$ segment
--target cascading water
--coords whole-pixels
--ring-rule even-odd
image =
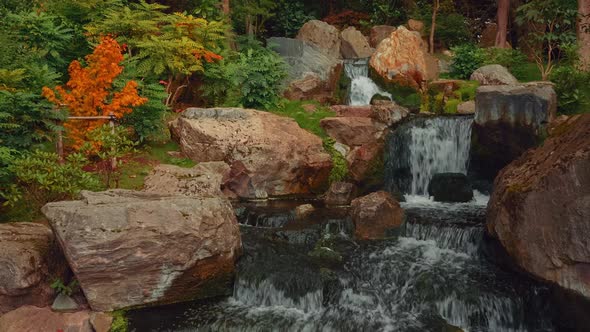
[[[409,194],[407,202],[402,203],[406,216],[406,223],[397,238],[367,243],[356,243],[353,237],[354,227],[345,209],[318,208],[305,220],[293,219],[293,210],[298,204],[270,203],[266,206],[242,206],[238,210],[244,253],[239,263],[232,297],[166,308],[146,309],[130,313],[131,331],[397,331],[401,332],[446,331],[485,332],[548,332],[557,330],[550,315],[556,309],[547,304],[547,288],[496,267],[484,256],[482,248],[487,197],[477,194],[473,202],[453,204],[432,202],[424,193],[431,177],[438,172],[466,172],[472,119],[463,117],[412,120],[398,129],[388,140],[386,178],[390,189]]]
[[[351,81],[349,97],[349,105],[358,106],[370,105],[371,100],[374,95],[379,94],[387,97],[392,98],[391,94],[384,91],[372,80],[369,77],[369,70],[368,59],[360,59],[356,60],[350,60],[345,63],[345,73]]]
[[[474,120],[470,117],[437,117],[435,118],[421,118],[415,119],[403,125],[390,135],[388,149],[386,158],[387,162],[385,179],[386,185],[390,190],[412,195],[427,195],[428,184],[435,174],[449,172],[467,174],[471,136],[471,127]]]

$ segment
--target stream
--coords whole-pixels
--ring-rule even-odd
[[[497,266],[488,259],[484,230],[486,206],[489,197],[476,191],[473,202],[449,204],[433,202],[424,191],[432,175],[438,172],[467,172],[471,117],[448,117],[443,118],[412,120],[389,136],[386,152],[385,189],[405,193],[406,223],[397,236],[383,241],[357,242],[352,238],[353,226],[345,208],[328,208],[315,201],[316,210],[303,221],[294,219],[294,207],[308,202],[294,201],[274,201],[238,204],[235,208],[241,225],[244,254],[238,264],[233,294],[221,298],[129,312],[130,331],[417,331],[467,332],[528,331],[557,331],[551,314],[555,311],[549,299],[549,288]],[[329,248],[339,257],[327,259],[310,255],[316,245]]]

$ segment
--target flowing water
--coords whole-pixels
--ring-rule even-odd
[[[391,94],[382,90],[374,81],[369,78],[369,70],[368,59],[359,59],[355,60],[348,60],[345,64],[345,73],[351,81],[349,96],[349,105],[358,106],[370,105],[371,100],[374,95],[379,94],[386,97],[392,98]]]
[[[555,331],[546,287],[499,268],[487,259],[484,236],[485,209],[488,197],[477,193],[473,202],[456,204],[435,203],[423,194],[430,176],[439,171],[465,171],[468,162],[465,147],[471,120],[467,118],[443,118],[417,121],[390,138],[388,153],[400,153],[404,160],[395,162],[390,159],[387,167],[408,168],[407,172],[387,172],[385,182],[394,187],[405,184],[406,202],[402,203],[406,213],[406,224],[395,238],[367,243],[357,243],[352,238],[353,227],[345,208],[330,209],[319,206],[313,214],[303,221],[294,219],[293,209],[302,202],[252,203],[238,207],[237,212],[241,225],[244,253],[240,261],[232,295],[212,300],[130,312],[131,331],[447,331],[484,332]],[[341,254],[342,261],[317,259],[308,254],[315,247],[326,247]]]
[[[385,175],[386,187],[393,191],[415,195],[426,195],[429,182],[436,173],[450,172],[467,174],[471,137],[471,129],[473,117],[452,117],[416,118],[398,128],[390,135],[388,149],[386,153],[386,162]]]

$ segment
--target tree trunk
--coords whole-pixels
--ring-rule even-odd
[[[578,12],[579,16],[577,28],[578,40],[578,49],[580,61],[580,69],[586,71],[590,71],[590,0],[578,0]]]
[[[433,9],[431,25],[429,43],[429,53],[434,54],[434,38],[436,26],[436,23],[437,13],[440,7],[440,0],[434,0],[433,3]]]
[[[228,18],[230,15],[230,0],[222,0],[222,8],[223,14],[227,16]]]
[[[496,37],[495,46],[499,48],[508,48],[507,37],[508,24],[509,16],[510,4],[510,0],[497,0],[497,32]]]

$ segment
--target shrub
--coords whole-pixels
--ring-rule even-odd
[[[116,127],[112,128],[107,125],[104,125],[92,131],[86,136],[90,139],[81,149],[87,153],[96,155],[101,161],[98,171],[103,176],[103,180],[107,188],[111,188],[111,182],[114,180],[116,188],[118,185],[121,174],[119,171],[121,163],[120,158],[134,151],[134,147],[138,144],[129,139],[129,134],[126,128],[120,127]],[[111,162],[116,158],[116,163]]]
[[[5,146],[19,150],[28,149],[36,144],[51,138],[51,133],[60,127],[55,125],[55,121],[65,119],[65,113],[52,110],[51,104],[46,101],[38,95],[33,93],[16,91],[17,92],[4,91],[0,90],[0,143]]]
[[[590,112],[590,85],[587,83],[590,82],[590,72],[585,72],[578,69],[579,59],[577,52],[577,47],[570,45],[564,48],[566,55],[562,65],[553,70],[551,76],[551,81],[555,83],[555,87],[558,98],[558,109],[560,113],[570,114]]]
[[[472,34],[467,24],[467,19],[463,16],[457,13],[444,14],[444,13],[437,18],[435,34],[435,41],[437,41],[445,47],[453,47],[467,43],[472,40]]]
[[[119,64],[123,61],[122,48],[114,39],[105,36],[101,42],[90,55],[85,58],[87,64],[84,68],[78,60],[73,61],[69,67],[70,78],[65,87],[58,86],[53,90],[47,87],[43,87],[43,96],[58,106],[65,105],[72,116],[107,116],[111,114],[118,117],[131,113],[132,109],[145,103],[147,99],[139,96],[137,90],[137,83],[129,80],[120,91],[114,92],[112,85],[116,77],[120,75],[124,68]],[[68,137],[72,140],[75,148],[80,148],[84,142],[85,134],[102,125],[105,121],[89,121],[84,123],[69,121],[65,125],[68,131]]]
[[[30,201],[34,208],[39,208],[43,205],[48,202],[71,199],[75,198],[81,190],[97,190],[101,188],[99,180],[91,173],[84,171],[83,167],[87,164],[87,160],[82,154],[76,153],[68,155],[65,162],[63,164],[59,162],[59,158],[57,154],[36,150],[35,152],[27,154],[14,160],[8,169],[14,174],[15,182],[13,189],[7,198],[10,205],[14,204],[22,199],[26,199]]]
[[[250,108],[266,109],[267,110],[276,107],[283,89],[282,82],[287,77],[286,64],[277,53],[268,48],[260,47],[246,49],[239,54],[237,61],[228,64],[227,69],[230,80],[233,86],[237,89],[238,95],[234,97],[239,105]]]
[[[290,37],[294,37],[303,25],[308,21],[315,19],[313,15],[306,13],[304,4],[303,3],[284,0],[281,0],[274,16],[269,23],[271,32],[275,35]]]
[[[486,59],[486,55],[484,50],[472,44],[464,44],[464,45],[453,47],[452,50],[455,53],[451,64],[450,75],[453,77],[461,79],[468,79],[474,71],[483,65]]]

